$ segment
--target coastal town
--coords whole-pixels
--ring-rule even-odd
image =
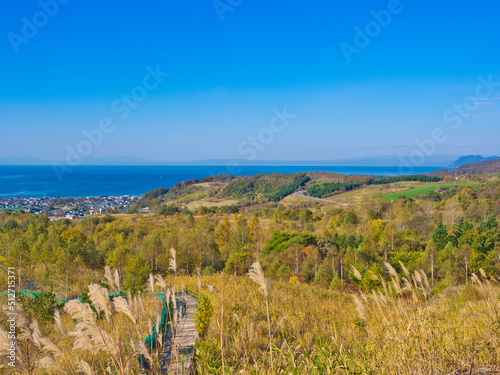
[[[140,196],[133,196],[125,195],[116,197],[109,196],[95,197],[64,198],[58,197],[10,197],[0,198],[0,213],[7,212],[22,212],[34,214],[46,214],[52,219],[64,218],[72,220],[82,218],[96,214],[109,213],[126,213],[129,208],[138,200]]]

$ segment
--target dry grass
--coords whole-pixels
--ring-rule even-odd
[[[209,207],[219,207],[227,205],[229,206],[234,204],[235,205],[236,205],[241,202],[237,201],[239,200],[231,199],[210,199],[206,198],[208,199],[202,199],[193,201],[185,205],[191,210],[197,210],[200,206]]]
[[[198,343],[197,366],[200,374],[412,374],[494,374],[500,363],[498,357],[500,345],[500,288],[496,281],[484,274],[472,276],[473,284],[447,289],[438,295],[431,295],[425,274],[418,272],[411,274],[404,268],[401,276],[386,263],[387,281],[380,279],[381,289],[371,294],[352,294],[326,290],[311,285],[273,281],[271,290],[269,281],[258,266],[253,266],[249,277],[217,274],[199,277],[176,276],[175,284],[192,291],[200,289],[211,298],[215,313],[206,336]],[[73,301],[69,302],[52,324],[40,327],[36,321],[22,315],[19,324],[24,342],[19,348],[19,357],[22,362],[31,353],[31,363],[19,363],[19,373],[46,374],[58,373],[79,374],[141,374],[137,358],[143,354],[153,363],[158,363],[159,349],[149,353],[144,345],[144,339],[157,319],[160,305],[150,290],[148,281],[147,291],[134,297],[106,299],[107,290],[94,284],[90,288],[92,300],[98,311],[103,311],[101,320],[88,305]],[[159,276],[150,279],[156,291],[173,282],[174,275],[164,280]],[[109,281],[115,278],[111,270],[106,270]],[[0,342],[6,343],[5,332],[0,332]],[[213,291],[208,291],[207,284],[213,286]]]
[[[490,374],[500,363],[497,358],[500,342],[500,312],[499,287],[492,281],[475,280],[477,285],[448,289],[438,295],[430,296],[426,279],[419,273],[400,276],[395,274],[380,292],[369,295],[360,294],[355,296],[344,293],[329,291],[312,286],[274,281],[269,305],[273,351],[273,367],[267,354],[269,348],[265,298],[248,278],[224,275],[224,324],[217,318],[212,322],[206,338],[199,346],[198,366],[201,374],[222,373],[220,342],[224,343],[225,373],[258,374],[463,374]],[[216,287],[213,292],[206,291],[211,297],[216,311],[221,310],[221,275],[203,277],[202,283]],[[195,289],[195,278],[181,278],[177,280]],[[219,339],[222,331],[224,340]]]

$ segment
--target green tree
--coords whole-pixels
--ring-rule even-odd
[[[132,292],[136,292],[143,289],[148,277],[151,272],[151,268],[148,264],[141,261],[139,257],[133,254],[129,254],[127,260],[127,264],[124,271],[123,280],[123,290],[129,290]]]
[[[436,246],[437,246],[438,250],[443,250],[448,242],[448,232],[446,226],[440,221],[439,221],[432,234],[432,239]]]

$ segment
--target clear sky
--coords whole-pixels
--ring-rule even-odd
[[[322,160],[380,155],[409,155],[417,149],[419,141],[429,146],[428,154],[500,154],[500,70],[499,27],[500,3],[496,0],[469,1],[393,0],[389,1],[317,0],[304,1],[226,0],[139,1],[53,0],[32,1],[4,0],[0,20],[0,157],[36,157],[51,160],[65,160],[70,148],[85,157],[120,155],[171,161],[223,158]],[[90,149],[87,145],[84,130],[94,135]]]

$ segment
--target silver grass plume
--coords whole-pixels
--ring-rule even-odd
[[[427,276],[423,270],[420,270],[421,274],[425,288],[426,288],[427,292],[430,292],[431,290]]]
[[[356,307],[357,313],[359,318],[363,320],[366,320],[366,309],[362,301],[355,295],[353,295],[353,297]]]
[[[171,307],[170,306],[171,300],[171,289],[169,288],[166,293],[166,300],[167,308]]]
[[[134,339],[130,340],[130,346],[132,347],[132,351],[136,354],[142,355],[148,357],[149,360],[150,356],[150,355],[147,348],[143,341],[137,340],[132,340]]]
[[[383,277],[380,278],[380,279],[383,289],[386,290],[387,286],[387,285]]]
[[[173,271],[175,275],[177,272],[177,267],[176,254],[176,250],[173,248],[171,248],[170,251],[171,256],[169,270]]]
[[[117,291],[120,291],[121,289],[120,275],[117,269],[115,269],[114,274],[114,284]]]
[[[129,304],[126,299],[120,296],[114,298],[114,304],[116,311],[121,312],[125,314],[135,323],[137,323],[136,317],[135,316],[132,310],[132,308]]]
[[[201,280],[201,276],[200,267],[198,267],[196,268],[197,276],[197,284],[198,290],[201,294],[202,283]]]
[[[249,278],[260,286],[259,291],[267,297],[269,296],[271,288],[271,282],[270,278],[266,278],[260,263],[259,261],[253,263],[248,273]]]
[[[34,340],[38,340],[39,338],[43,337],[38,321],[35,319],[33,319],[29,327],[31,329]]]
[[[287,316],[283,316],[278,322],[278,324],[277,324],[280,329],[284,329],[285,327],[285,321],[286,321],[290,318]]]
[[[52,355],[56,357],[62,355],[60,349],[48,339],[43,337],[38,321],[35,319],[33,319],[29,326],[23,329],[23,333],[18,336],[19,339],[24,340],[28,340],[32,342],[41,352]]]
[[[152,359],[150,354],[147,349],[143,341],[135,340],[132,339],[130,343],[134,354],[138,355],[142,355],[146,357],[150,363],[152,363]]]
[[[159,312],[159,315],[158,313],[157,318],[155,323],[155,327],[159,327],[160,326],[161,318],[161,312]],[[160,336],[162,335],[158,335],[156,336]]]
[[[411,291],[413,288],[411,282],[405,277],[402,278],[404,286],[403,288],[403,292],[405,290]]]
[[[165,290],[167,286],[166,282],[160,274],[157,274],[156,276],[155,274],[156,284],[161,290]]]
[[[399,276],[396,270],[392,267],[390,263],[386,262],[384,262],[384,265],[388,273],[393,277],[397,279],[399,278]]]
[[[157,335],[157,339],[158,345],[159,347],[163,347],[164,342],[163,341],[163,336],[164,335],[161,334]]]
[[[132,308],[133,304],[133,301],[130,289],[127,292],[127,299],[128,303]]]
[[[133,309],[133,310],[137,317],[138,315],[139,317],[139,308],[138,304],[139,304],[137,295],[133,297],[132,302],[131,304],[129,300],[130,307],[131,305]]]
[[[47,356],[42,358],[36,362],[36,367],[38,367],[45,370],[50,370],[51,373],[62,371],[62,369],[58,363],[56,362],[51,358]]]
[[[145,315],[144,302],[143,304],[143,299],[141,295],[138,295],[137,298],[138,306],[140,309],[143,315],[144,313]]]
[[[8,337],[8,333],[0,324],[0,347],[5,348],[9,348],[11,340]]]
[[[63,327],[61,323],[60,312],[57,308],[54,313],[54,320],[59,331],[62,336],[65,336],[65,332]]]
[[[69,336],[73,336],[77,338],[82,335],[86,335],[88,340],[93,344],[90,348],[81,348],[88,350],[101,350],[105,351],[109,353],[116,358],[120,350],[118,346],[110,335],[106,331],[99,329],[96,325],[83,322],[79,322],[75,327],[74,331],[71,332]]]
[[[361,281],[362,279],[361,273],[353,266],[352,265],[352,270],[354,275],[357,279]]]
[[[407,278],[410,278],[410,272],[408,270],[400,260],[399,263],[401,266],[403,271]]]
[[[77,359],[76,361],[77,367],[77,371],[84,373],[86,375],[94,375],[94,372],[92,368],[89,363],[88,363],[82,359]]]
[[[173,301],[173,305],[174,325],[176,326],[178,322],[178,317],[177,306],[176,297],[174,293],[172,300]]]
[[[234,313],[233,312],[233,316],[235,320],[236,320],[239,325],[240,323],[240,318],[238,314]]]
[[[388,273],[391,275],[393,283],[394,288],[397,294],[400,294],[402,290],[401,287],[399,274],[397,272],[388,262],[384,262],[384,265]]]
[[[422,287],[423,286],[423,282],[421,274],[417,271],[415,271],[414,274],[414,278],[417,284],[418,284]]]
[[[30,324],[30,322],[26,313],[23,307],[18,303],[16,305],[16,311],[17,315],[16,316],[16,320],[17,328],[20,329],[28,329]]]
[[[107,289],[96,284],[89,285],[89,297],[97,311],[104,311],[107,320],[109,321],[113,313],[113,307],[112,303],[109,298],[109,293]]]
[[[105,273],[104,275],[107,283],[110,289],[113,291],[115,290],[115,285],[114,280],[112,275],[111,270],[109,266],[105,266]]]
[[[75,351],[80,350],[88,351],[92,354],[94,355],[98,352],[97,351],[92,342],[91,339],[85,332],[81,331],[73,331],[68,334],[74,338],[73,350]]]
[[[71,315],[73,319],[94,323],[96,318],[95,314],[89,304],[85,304],[76,299],[69,301],[65,303],[64,309]]]
[[[154,278],[152,274],[150,272],[149,277],[149,279],[148,279],[151,291],[151,292],[154,296],[155,291],[154,287],[155,283],[154,282]]]

